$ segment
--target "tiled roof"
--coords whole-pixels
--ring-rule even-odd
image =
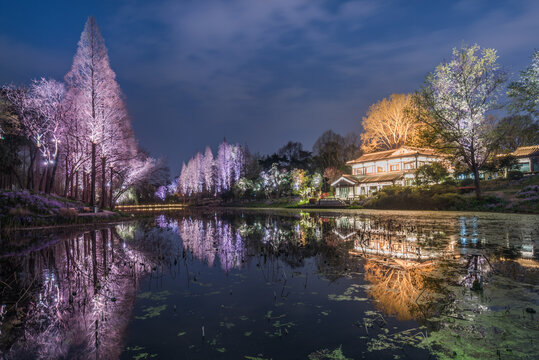
[[[349,181],[342,181],[348,184],[352,183],[355,185],[366,183],[385,182],[394,181],[402,179],[405,173],[406,172],[395,172],[379,175],[362,175],[358,176],[354,175],[343,175],[338,179],[331,184],[331,186],[334,186],[341,182],[341,178]]]
[[[365,154],[354,160],[348,161],[347,164],[351,164],[365,162],[378,160],[386,158],[388,158],[397,150],[391,150],[383,151],[366,154]]]
[[[404,172],[394,172],[396,173],[392,173],[381,175],[371,175],[365,176],[358,181],[361,183],[368,183],[383,182],[394,181],[402,179],[404,175]]]
[[[425,155],[444,156],[435,152],[433,149],[412,147],[406,146],[401,147],[401,148],[365,154],[358,158],[354,160],[346,162],[350,165],[354,164],[393,158],[398,158],[413,155]]]
[[[535,145],[531,146],[519,147],[511,154],[517,157],[529,156],[534,155],[539,155],[539,145]]]
[[[352,183],[355,185],[359,184],[359,182],[356,176],[345,174],[344,174],[330,184],[333,186],[341,182],[341,178],[342,179],[346,180],[344,182],[348,184],[351,182]]]

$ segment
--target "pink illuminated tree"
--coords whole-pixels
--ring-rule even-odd
[[[69,106],[66,97],[66,90],[64,84],[54,80],[49,80],[42,78],[38,81],[34,81],[30,88],[30,96],[29,100],[35,111],[36,116],[41,119],[37,121],[42,125],[42,137],[38,144],[38,148],[44,163],[44,171],[42,177],[45,183],[43,187],[48,194],[53,186],[58,167],[58,163],[61,151],[60,146],[62,134],[65,130],[66,123],[69,121],[68,116]]]
[[[126,115],[121,92],[114,71],[111,69],[107,52],[101,33],[94,18],[89,17],[82,32],[77,51],[74,57],[72,68],[65,78],[69,88],[68,95],[77,108],[77,115],[82,121],[83,128],[79,129],[85,136],[91,147],[91,155],[90,204],[94,206],[96,198],[96,160],[99,144],[101,148],[102,156],[107,156],[110,152],[102,153],[112,146],[114,134],[123,127],[119,124]]]
[[[211,193],[214,186],[214,160],[212,152],[209,146],[207,146],[205,152],[202,165],[202,169],[204,181],[204,189],[207,193]]]

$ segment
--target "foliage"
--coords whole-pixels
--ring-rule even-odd
[[[448,172],[445,166],[438,162],[435,162],[431,164],[425,164],[419,167],[415,172],[415,181],[417,185],[422,185],[435,183],[439,183],[448,176]]]
[[[507,93],[511,101],[509,108],[513,113],[518,114],[524,113],[530,115],[532,119],[536,120],[539,113],[539,50],[535,50],[532,56],[532,61],[528,68],[523,71],[521,71],[519,79],[509,84]]]
[[[493,138],[496,140],[495,146],[498,152],[511,152],[522,146],[529,146],[539,144],[539,123],[533,120],[530,115],[511,115],[501,119],[494,130]]]
[[[523,173],[519,170],[510,170],[507,175],[508,179],[513,180],[517,180],[522,179],[523,175]]]
[[[317,169],[322,170],[332,167],[336,167],[342,171],[348,171],[345,162],[356,158],[361,154],[359,140],[355,134],[348,134],[344,137],[329,130],[321,135],[316,141],[313,146],[313,152]]]
[[[312,155],[311,152],[304,150],[302,144],[298,142],[291,142],[291,141],[278,150],[278,154],[286,159],[289,168],[300,168],[306,170],[310,168],[312,159]]]
[[[429,186],[412,187],[394,186],[385,187],[378,191],[374,196],[363,201],[361,205],[367,208],[384,209],[447,210],[466,210],[489,211],[504,211],[507,205],[506,200],[493,196],[485,196],[479,199],[471,198],[458,194],[456,187],[445,185],[431,185]]]
[[[502,155],[490,159],[483,165],[482,170],[485,170],[493,172],[514,168],[518,163],[517,158],[510,154]]]
[[[337,347],[339,348],[332,350],[327,349],[319,350],[310,354],[309,353],[308,359],[311,360],[350,360],[352,359],[346,357],[343,353],[341,347]]]

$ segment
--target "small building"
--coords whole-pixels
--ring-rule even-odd
[[[422,165],[444,161],[445,157],[431,149],[404,146],[396,149],[365,154],[357,159],[345,163],[352,167],[352,175],[344,174],[330,184],[336,189],[336,197],[343,199],[352,199],[364,195],[369,195],[378,190],[386,186],[395,185],[408,186],[413,185],[415,177],[415,170]]]
[[[525,173],[535,173],[539,172],[539,145],[534,145],[532,146],[527,146],[519,147],[511,154],[518,160],[517,169]]]

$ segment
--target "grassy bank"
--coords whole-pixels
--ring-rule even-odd
[[[0,226],[2,230],[22,228],[28,229],[35,228],[40,228],[52,226],[71,226],[87,224],[98,224],[114,222],[132,218],[132,215],[119,212],[105,211],[106,212],[91,213],[87,204],[53,195],[38,193],[34,193],[27,191],[0,191]]]

